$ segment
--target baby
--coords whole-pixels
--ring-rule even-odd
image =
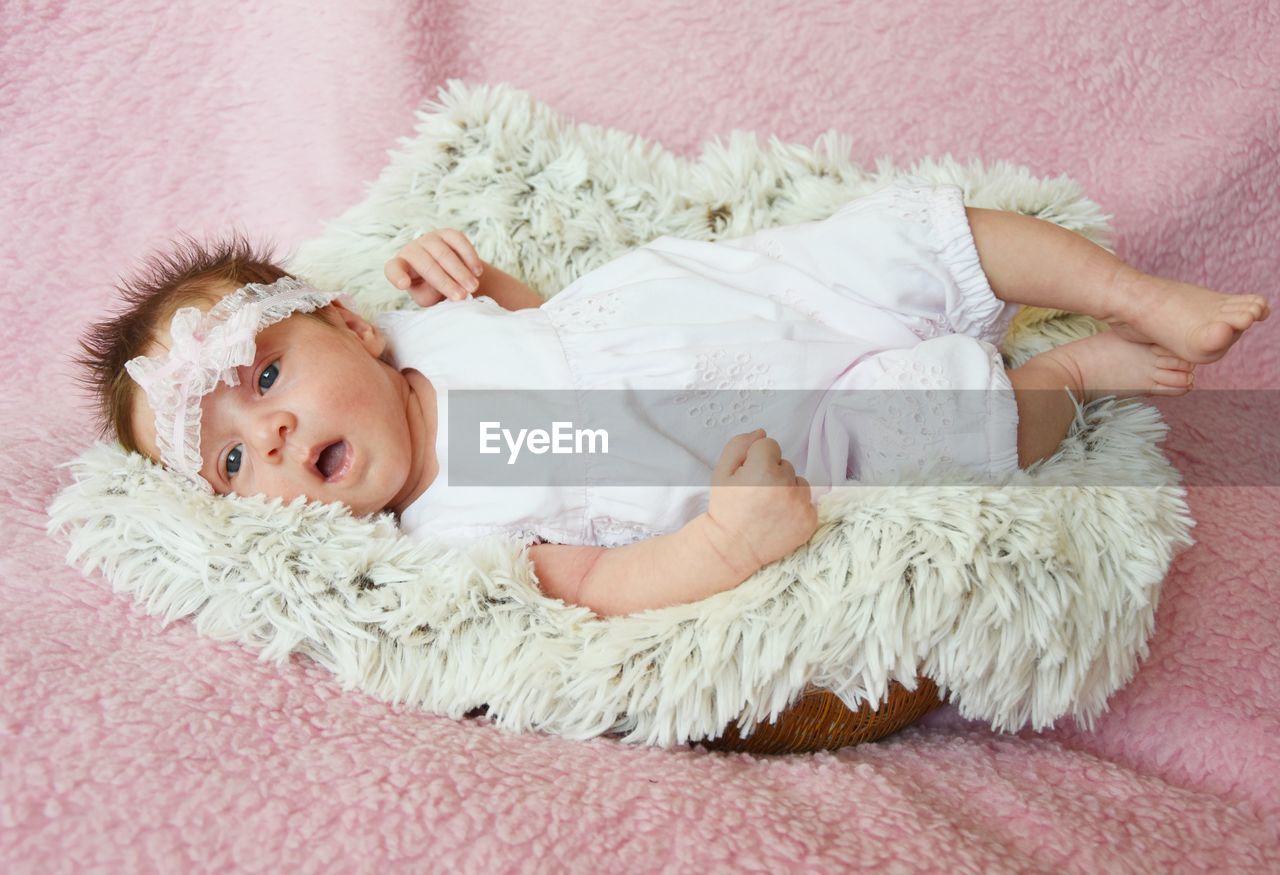
[[[1084,402],[1106,395],[1181,395],[1191,389],[1195,364],[1217,361],[1270,308],[1260,295],[1228,295],[1143,274],[1077,234],[1020,214],[964,207],[959,187],[900,182],[848,204],[828,219],[713,244],[663,237],[582,277],[549,301],[482,259],[457,230],[433,231],[405,246],[385,267],[386,278],[424,307],[366,321],[336,295],[295,280],[239,239],[208,249],[192,241],[126,289],[123,313],[90,329],[83,357],[108,427],[127,450],[143,452],[206,491],[341,502],[357,515],[391,510],[406,530],[425,537],[462,538],[501,532],[523,536],[542,592],[607,616],[690,602],[730,588],[808,541],[818,525],[809,478],[836,485],[913,454],[938,454],[996,476],[1048,457],[1064,439],[1075,412],[1065,387]],[[615,487],[583,482],[564,487],[466,487],[448,483],[447,392],[470,388],[535,389],[664,389],[809,389],[810,407],[780,424],[735,435],[703,466],[711,487]],[[954,414],[920,427],[921,437],[877,433],[848,390],[887,388],[978,389],[988,401],[979,422]],[[1018,368],[1005,369],[996,346],[1020,304],[1086,313],[1110,324],[1111,330],[1037,355]],[[645,441],[679,441],[655,428]]]

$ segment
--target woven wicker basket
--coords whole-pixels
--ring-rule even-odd
[[[886,698],[876,709],[865,703],[858,711],[850,710],[833,692],[815,687],[809,688],[772,723],[759,723],[748,738],[740,738],[736,724],[730,724],[721,738],[700,743],[713,750],[768,754],[799,753],[834,749],[880,739],[909,725],[942,703],[936,686],[930,679],[918,678],[916,691],[908,691],[898,683],[892,683]]]

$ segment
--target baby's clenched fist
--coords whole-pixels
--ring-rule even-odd
[[[760,428],[753,432],[735,436],[726,444],[713,475],[708,517],[715,524],[709,528],[720,541],[715,545],[721,556],[745,578],[763,566],[781,558],[809,540],[817,527],[817,515],[808,481],[797,475],[791,463],[781,457],[781,446]]]

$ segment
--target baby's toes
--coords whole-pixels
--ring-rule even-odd
[[[1194,384],[1195,376],[1193,371],[1175,370],[1162,370],[1162,378],[1167,385],[1183,387],[1189,387]]]
[[[1219,317],[1234,329],[1239,331],[1246,329],[1260,318],[1253,307],[1237,305],[1221,312]]]
[[[1255,321],[1260,321],[1269,315],[1269,306],[1265,298],[1256,295],[1234,296],[1224,307],[1224,311],[1236,313],[1246,313]]]
[[[1157,386],[1157,390],[1163,394],[1179,394],[1188,390],[1194,385],[1194,372],[1189,371],[1160,368],[1154,373]]]

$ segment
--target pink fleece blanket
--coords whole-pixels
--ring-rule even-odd
[[[1275,533],[1280,477],[1273,454],[1244,486],[1191,486],[1198,544],[1177,560],[1166,584],[1150,658],[1091,735],[1066,722],[1048,733],[999,736],[945,709],[892,741],[825,754],[770,760],[505,734],[480,722],[451,722],[340,691],[326,673],[301,659],[277,669],[237,646],[200,639],[190,624],[162,624],[63,564],[64,545],[44,537],[45,508],[67,475],[53,468],[89,443],[92,426],[68,361],[83,325],[109,305],[113,278],[171,235],[241,228],[292,247],[360,197],[396,136],[411,132],[414,107],[448,77],[515,84],[578,120],[632,130],[684,153],[736,127],[807,143],[829,127],[851,134],[857,160],[940,155],[1021,162],[1042,175],[1070,174],[1113,216],[1119,252],[1142,269],[1275,298],[1280,232],[1280,8],[1266,0],[1134,4],[1107,0],[1082,9],[1050,0],[866,3],[532,0],[520,4],[387,1],[356,4],[195,2],[98,4],[4,0],[0,108],[4,293],[2,424],[8,463],[0,468],[0,690],[0,861],[8,872],[99,871],[382,871],[393,865],[445,871],[673,870],[1276,871],[1280,866],[1280,549]],[[1247,335],[1227,361],[1199,369],[1197,391],[1278,388],[1280,371],[1275,319]],[[1212,470],[1211,431],[1231,438],[1212,452],[1256,452],[1267,437],[1224,422],[1176,433],[1169,449],[1178,464]]]

